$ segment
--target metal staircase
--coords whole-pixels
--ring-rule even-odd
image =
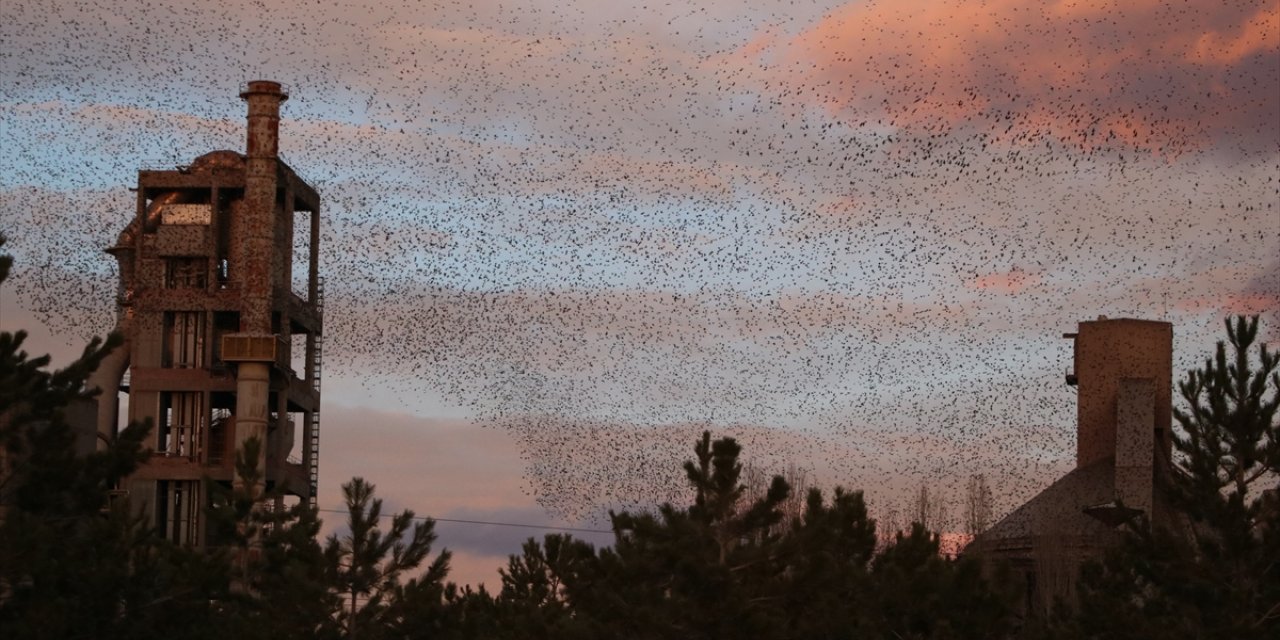
[[[318,505],[318,463],[320,419],[320,408],[319,403],[311,413],[308,427],[309,435],[309,467],[308,471],[310,488],[308,501],[311,508],[315,509]],[[315,347],[310,374],[310,378],[317,397],[320,398],[323,351],[323,330],[315,334],[314,341]],[[318,278],[314,303],[317,315],[322,319],[324,303],[324,278]]]

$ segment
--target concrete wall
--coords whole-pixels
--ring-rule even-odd
[[[1154,386],[1151,428],[1166,455],[1171,451],[1170,427],[1171,421],[1172,357],[1172,325],[1165,322],[1126,319],[1104,320],[1081,322],[1075,342],[1075,373],[1078,379],[1078,424],[1077,469],[1116,454],[1117,401],[1122,380],[1126,378],[1150,379]]]

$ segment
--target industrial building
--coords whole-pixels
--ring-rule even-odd
[[[318,474],[323,293],[318,267],[320,200],[318,193],[278,156],[280,110],[289,93],[277,82],[253,80],[239,96],[248,104],[246,153],[222,150],[204,154],[186,166],[138,171],[136,215],[107,250],[119,263],[117,331],[126,339],[90,379],[90,387],[100,388],[95,426],[100,439],[113,437],[124,420],[150,420],[152,457],[119,488],[173,542],[200,547],[211,543],[205,513],[212,483],[236,484],[235,458],[251,437],[265,445],[258,460],[262,489],[315,504]]]
[[[1161,490],[1161,479],[1170,472],[1171,456],[1172,325],[1164,322],[1105,318],[1079,323],[1077,332],[1064,336],[1074,340],[1074,370],[1067,373],[1066,383],[1078,389],[1076,468],[974,539],[964,552],[981,557],[990,567],[1004,562],[1024,593],[1026,612],[1046,611],[1058,599],[1073,601],[1079,566],[1088,559],[1100,559],[1107,548],[1119,542],[1123,524],[1142,516],[1155,525],[1177,530],[1186,526]]]

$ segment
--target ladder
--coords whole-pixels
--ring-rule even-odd
[[[318,403],[315,409],[311,412],[308,427],[309,437],[308,448],[309,472],[309,482],[310,488],[308,501],[310,508],[315,509],[318,505],[318,463],[319,445],[320,407]],[[314,340],[314,353],[311,365],[310,378],[318,400],[321,392],[321,378],[323,354],[323,331],[316,333]],[[322,320],[324,301],[324,278],[317,278],[315,306],[317,314]]]

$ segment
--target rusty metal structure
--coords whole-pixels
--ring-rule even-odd
[[[252,438],[261,443],[255,490],[270,489],[280,503],[287,494],[315,504],[317,486],[323,322],[323,283],[319,276],[320,202],[319,193],[282,160],[278,152],[280,108],[289,96],[279,82],[251,81],[240,95],[248,107],[246,152],[213,151],[175,169],[138,171],[136,215],[108,250],[120,266],[117,329],[125,336],[125,344],[107,359],[89,382],[100,391],[97,413],[97,433],[104,438],[116,434],[121,418],[152,421],[150,460],[125,481],[121,489],[172,541],[193,546],[212,544],[204,517],[212,481],[229,487],[240,482],[234,463]],[[294,274],[295,244],[303,244],[305,273]]]

